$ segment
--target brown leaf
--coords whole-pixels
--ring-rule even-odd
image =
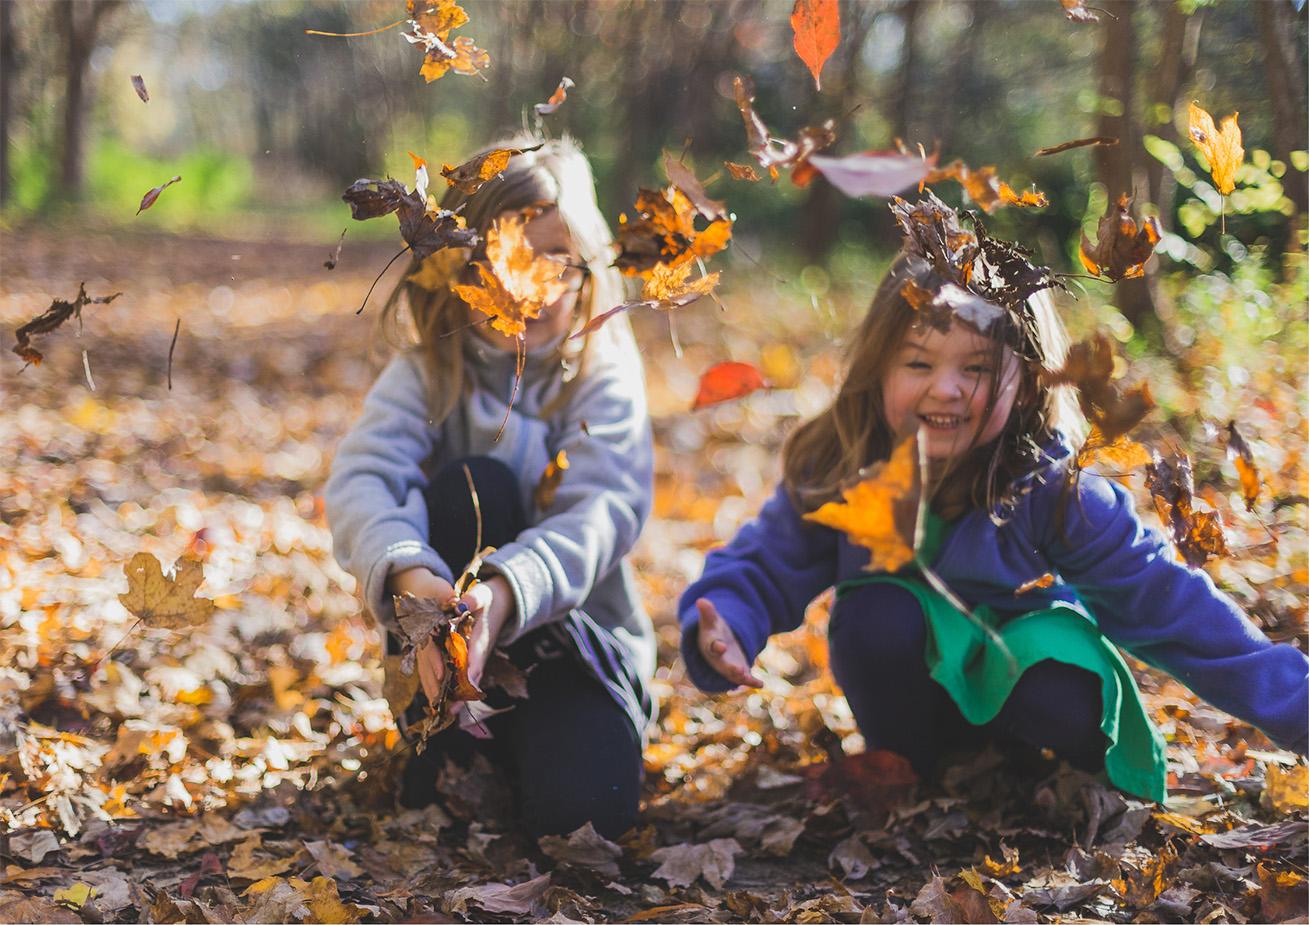
[[[183,558],[176,561],[173,577],[164,577],[160,562],[152,553],[140,552],[135,555],[125,568],[129,591],[119,595],[119,600],[126,609],[148,626],[171,629],[180,629],[197,626],[207,622],[214,610],[214,600],[196,597],[196,591],[204,579],[202,564],[195,560]]]
[[[545,511],[553,505],[560,484],[564,473],[569,468],[569,462],[566,450],[560,449],[543,471],[533,492],[534,504],[538,510]]]
[[[42,897],[28,897],[21,893],[12,891],[1,891],[0,896],[0,922],[11,923],[49,923],[49,925],[82,925],[82,917],[63,906],[57,905]]]
[[[1273,922],[1303,921],[1309,905],[1309,882],[1304,875],[1294,870],[1276,870],[1270,862],[1262,861],[1257,864],[1257,873],[1260,885],[1259,893],[1261,921]]]
[[[666,152],[663,161],[665,172],[671,184],[685,194],[701,215],[710,221],[729,217],[725,202],[709,198],[702,184],[692,171],[679,160],[675,160]]]
[[[569,77],[565,76],[560,79],[558,86],[545,103],[534,104],[534,112],[539,117],[554,113],[567,99],[567,91],[575,87],[575,83]]]
[[[814,78],[817,90],[821,91],[821,72],[825,63],[838,46],[840,39],[840,13],[838,0],[796,0],[790,18],[790,23],[793,30],[793,46],[797,54],[806,65]]]
[[[544,145],[539,144],[528,148],[499,148],[480,154],[457,166],[445,164],[440,171],[450,187],[457,187],[464,195],[471,195],[477,192],[484,184],[500,175],[507,167],[512,156],[538,150]]]
[[[15,333],[16,344],[10,349],[27,363],[39,365],[44,358],[43,354],[31,345],[31,338],[35,335],[46,334],[56,329],[71,317],[77,317],[80,321],[82,308],[91,304],[108,304],[120,296],[121,292],[107,296],[92,298],[86,295],[85,284],[80,283],[78,296],[71,303],[61,299],[54,299],[49,307],[40,315],[20,326]]]
[[[1161,230],[1157,219],[1152,216],[1138,224],[1131,210],[1132,198],[1122,193],[1115,206],[1111,205],[1100,220],[1097,233],[1098,241],[1094,246],[1082,233],[1079,256],[1088,273],[1116,282],[1122,279],[1135,278],[1144,276],[1144,265],[1148,261],[1161,237]]]
[[[401,182],[391,179],[385,180],[361,179],[354,182],[341,197],[350,206],[352,217],[357,220],[366,220],[397,212],[401,234],[409,246],[415,259],[422,260],[443,248],[473,248],[479,243],[476,231],[467,228],[462,218],[449,210],[428,210],[426,199],[416,191],[409,192]]]
[[[453,0],[435,0],[429,3],[418,0],[407,0],[410,30],[403,34],[407,42],[424,48],[425,55],[419,74],[429,83],[442,77],[451,70],[466,76],[477,75],[490,64],[489,53],[476,46],[472,39],[462,36],[450,41],[449,36],[451,31],[468,23],[468,14]]]
[[[1243,162],[1242,134],[1237,121],[1238,112],[1223,119],[1220,126],[1216,129],[1212,116],[1193,101],[1189,108],[1189,134],[1208,162],[1212,177],[1219,192],[1225,196],[1234,190],[1236,174]]]
[[[964,911],[947,890],[944,879],[939,876],[933,876],[920,890],[910,906],[910,912],[916,917],[932,923],[965,923]]]
[[[409,671],[405,670],[405,658],[395,655],[387,655],[384,659],[384,679],[383,694],[393,715],[397,720],[402,717],[418,692],[420,681],[416,670],[411,662]]]
[[[460,888],[446,894],[443,904],[451,913],[468,913],[470,905],[486,912],[509,915],[526,916],[538,907],[551,881],[551,874],[547,873],[533,879],[514,885],[506,883],[492,883]]]
[[[1243,498],[1245,502],[1247,511],[1253,511],[1261,489],[1261,481],[1258,467],[1255,462],[1253,452],[1238,429],[1235,420],[1229,420],[1227,426],[1229,455],[1233,456],[1240,480]]]
[[[343,229],[342,234],[334,251],[324,263],[324,267],[329,270],[334,270],[339,260],[345,236],[348,229]]]
[[[1034,157],[1042,157],[1057,154],[1069,150],[1087,146],[1117,146],[1121,140],[1112,136],[1095,136],[1073,140],[1039,149],[1035,152]]]
[[[145,103],[149,102],[150,97],[143,78],[141,75],[131,75],[131,81],[132,85],[140,99]]]
[[[1277,764],[1270,764],[1267,769],[1262,799],[1280,813],[1287,814],[1309,810],[1309,766],[1300,761],[1289,769],[1285,769]]]
[[[674,265],[694,257],[707,258],[726,247],[731,237],[732,220],[728,218],[713,219],[704,229],[696,229],[696,219],[702,212],[688,194],[675,185],[660,190],[640,189],[634,207],[635,216],[630,221],[625,213],[620,216],[616,242],[619,252],[613,264],[624,274],[648,277],[659,263]],[[698,194],[704,201],[705,208],[711,211],[720,204],[706,198],[697,181]]]
[[[261,846],[261,837],[257,834],[252,834],[234,848],[226,864],[226,872],[229,877],[240,880],[257,881],[276,876],[292,868],[295,863],[294,857],[256,857],[255,853]]]
[[[746,396],[759,389],[767,388],[767,384],[758,370],[748,363],[732,362],[721,362],[713,366],[702,374],[697,394],[691,410],[695,411],[700,409]]]
[[[1064,9],[1067,18],[1071,21],[1082,23],[1099,22],[1099,15],[1085,6],[1085,0],[1058,0]]]
[[[753,108],[753,88],[738,75],[734,80],[735,97],[745,125],[748,151],[762,167],[768,171],[773,180],[777,179],[779,168],[797,168],[806,163],[810,156],[831,146],[836,140],[835,123],[830,119],[817,126],[809,126],[801,129],[795,142],[772,136],[763,122]],[[802,172],[799,178],[793,177],[797,185],[802,186],[807,182],[806,174]]]
[[[743,165],[728,161],[724,161],[724,165],[733,179],[754,182],[759,182],[761,178],[751,165]]]
[[[959,183],[971,200],[988,214],[1005,205],[1042,208],[1049,204],[1044,194],[1035,190],[1019,193],[998,177],[994,165],[973,169],[961,160],[956,160],[943,168],[937,168],[928,172],[921,182],[926,186],[952,179]]]
[[[537,841],[543,853],[561,863],[585,867],[610,878],[618,878],[620,873],[617,861],[622,856],[622,848],[597,833],[590,821],[570,834],[565,838],[560,836],[544,836]]]
[[[453,673],[453,686],[450,697],[457,701],[482,701],[486,695],[468,677],[468,656],[467,643],[463,635],[456,631],[451,631],[444,638],[444,647],[447,657],[447,669]]]
[[[1155,405],[1147,382],[1124,392],[1112,380],[1115,365],[1112,341],[1101,332],[1092,337],[1073,345],[1069,350],[1063,366],[1059,371],[1042,371],[1042,379],[1048,387],[1071,383],[1076,388],[1080,405],[1085,416],[1095,429],[1097,445],[1108,447],[1137,425]]]
[[[734,838],[719,838],[703,844],[685,843],[658,849],[652,853],[650,859],[661,864],[651,876],[667,881],[672,886],[688,887],[700,877],[716,890],[721,890],[725,882],[731,878],[735,866],[734,857],[742,851],[739,843]]]
[[[484,687],[501,689],[509,696],[516,699],[527,699],[529,695],[527,674],[500,650],[494,650],[487,662],[482,681]]]
[[[1053,574],[1047,572],[1035,578],[1021,584],[1014,592],[1015,597],[1020,596],[1036,589],[1042,589],[1051,587],[1054,584],[1055,578]]]
[[[172,178],[161,185],[150,190],[144,195],[136,214],[138,215],[143,211],[148,209],[155,203],[162,191],[175,183],[180,182],[182,177],[178,175]]]
[[[1151,494],[1157,511],[1175,545],[1189,566],[1199,568],[1208,558],[1230,555],[1219,517],[1216,512],[1195,510],[1193,506],[1193,483],[1190,459],[1185,453],[1178,453],[1171,459],[1156,458],[1146,468],[1146,484]]]
[[[333,880],[358,878],[364,872],[352,859],[352,853],[342,845],[324,841],[305,841],[304,846],[305,851],[312,859],[320,874]]]

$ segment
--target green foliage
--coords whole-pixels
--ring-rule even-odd
[[[214,217],[248,204],[253,194],[253,171],[245,159],[208,148],[196,149],[172,161],[145,156],[117,140],[104,140],[92,147],[87,172],[88,208],[115,216],[133,216],[145,192],[176,175],[182,175],[182,182],[168,188],[153,207],[137,216],[136,221],[169,228],[201,227]]]

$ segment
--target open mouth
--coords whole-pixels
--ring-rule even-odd
[[[971,419],[966,416],[942,414],[919,414],[919,418],[930,430],[945,431],[954,430],[964,425]]]

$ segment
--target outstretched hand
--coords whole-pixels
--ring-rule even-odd
[[[700,653],[715,671],[734,684],[757,688],[764,686],[762,680],[753,673],[750,663],[730,627],[710,601],[701,597],[695,602],[699,613],[698,645]]]

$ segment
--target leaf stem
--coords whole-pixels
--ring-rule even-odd
[[[341,33],[331,32],[309,29],[304,29],[304,34],[331,37],[365,37],[381,33],[405,22],[408,21],[408,17],[400,19],[385,26],[379,27],[375,29],[361,32],[349,33]]]
[[[358,315],[362,313],[372,292],[381,278],[396,260],[411,249],[411,245],[405,245],[407,246],[390,259],[380,272],[373,282],[365,296],[363,301],[355,314]]]

